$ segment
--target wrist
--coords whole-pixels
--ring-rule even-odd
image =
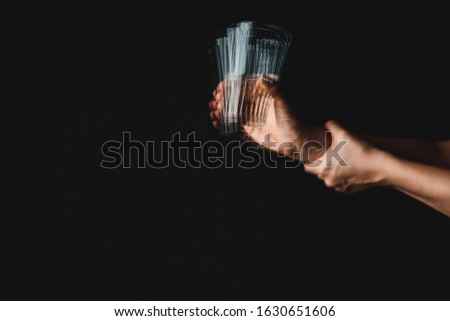
[[[388,152],[376,149],[376,154],[378,155],[374,159],[376,163],[374,174],[374,181],[377,185],[384,186],[393,186],[392,178],[396,168],[396,164],[398,160],[394,155]]]
[[[301,161],[305,163],[313,162],[324,155],[327,150],[330,146],[332,141],[331,136],[327,137],[330,133],[325,132],[323,128],[319,127],[308,126],[304,126],[298,132],[298,134],[295,140],[295,152],[297,156],[296,158]]]

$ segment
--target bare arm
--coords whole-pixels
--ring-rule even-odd
[[[389,152],[376,147],[364,139],[350,133],[335,122],[328,122],[325,127],[333,133],[331,148],[321,156],[315,162],[305,165],[305,171],[315,175],[329,187],[341,192],[352,193],[373,186],[387,186],[397,189],[445,214],[450,217],[450,169],[421,163],[401,158]],[[330,156],[330,151],[344,141],[346,142],[340,150],[339,153],[345,164],[334,159],[327,163],[327,155]],[[443,149],[448,148],[448,141],[442,144]]]
[[[244,131],[246,135],[261,145],[271,150],[296,159],[305,163],[305,171],[315,175],[328,186],[340,192],[352,193],[372,186],[383,185],[395,188],[450,216],[450,141],[436,143],[407,139],[395,139],[368,137],[360,137],[353,135],[333,121],[328,122],[324,128],[303,125],[292,115],[289,105],[274,87],[269,87],[263,82],[259,82],[257,89],[272,98],[268,107],[266,124],[261,127],[244,126]],[[222,111],[223,85],[219,84],[213,94],[210,104],[211,111],[210,115],[214,127],[219,127]],[[332,136],[328,134],[325,140],[325,130],[332,132]]]
[[[413,197],[443,213],[450,217],[450,169],[442,168],[414,162],[398,158],[394,156],[389,156],[385,158],[385,166],[383,166],[383,177],[380,183],[397,189],[412,197]]]
[[[406,159],[432,165],[450,168],[450,140],[439,142],[432,142],[414,139],[405,139],[377,137],[368,136],[363,138],[365,139],[374,146],[380,149],[385,150],[393,154]]]

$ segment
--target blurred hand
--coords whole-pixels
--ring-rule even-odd
[[[287,156],[292,156],[295,149],[294,144],[298,143],[301,139],[301,132],[298,120],[293,116],[290,106],[278,91],[277,87],[269,83],[260,77],[245,98],[246,104],[245,108],[251,110],[257,107],[263,98],[267,111],[267,116],[265,124],[255,126],[251,126],[247,124],[243,124],[243,131],[246,136],[255,142],[266,148]],[[214,127],[219,129],[223,108],[223,97],[224,93],[223,82],[221,82],[213,92],[213,96],[209,103],[210,109],[210,116]]]

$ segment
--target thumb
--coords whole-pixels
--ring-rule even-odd
[[[260,75],[262,76],[259,76],[256,82],[256,88],[260,88],[270,94],[274,94],[276,92],[277,88],[277,87],[275,84],[275,80],[265,75]]]
[[[344,129],[337,121],[333,120],[330,120],[326,122],[324,126],[326,130],[327,130],[335,132],[343,131]]]

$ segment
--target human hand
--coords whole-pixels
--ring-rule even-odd
[[[352,134],[338,124],[334,121],[330,121],[325,124],[325,129],[331,132],[332,141],[329,148],[323,155],[309,163],[305,163],[305,171],[316,176],[324,182],[326,186],[334,189],[339,192],[352,193],[382,183],[384,178],[383,160],[387,154],[377,149],[364,140]]]
[[[286,156],[293,157],[294,152],[298,149],[299,142],[302,140],[299,122],[294,116],[288,103],[279,92],[277,87],[260,77],[245,98],[247,105],[245,107],[251,115],[253,109],[259,108],[258,104],[263,100],[267,111],[267,117],[265,123],[253,126],[248,123],[243,124],[242,129],[245,135],[252,140],[262,146],[268,149],[282,154]],[[210,116],[214,127],[219,128],[222,116],[224,88],[222,81],[213,92],[213,96],[209,103],[210,109]]]

